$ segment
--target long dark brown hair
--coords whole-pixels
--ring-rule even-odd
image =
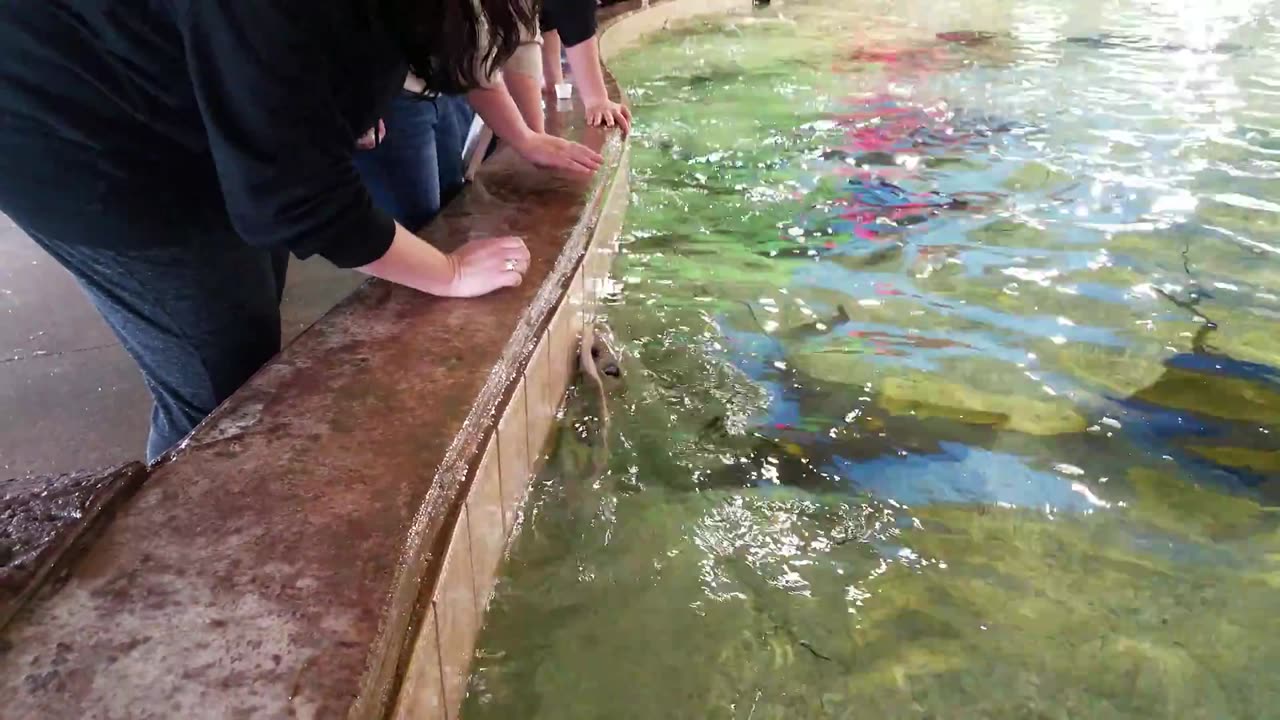
[[[423,79],[431,90],[448,94],[462,93],[478,87],[510,58],[517,48],[524,29],[535,30],[540,0],[374,0],[375,9],[382,21],[397,39],[413,73]]]

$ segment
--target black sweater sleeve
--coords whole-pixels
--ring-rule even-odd
[[[330,4],[298,0],[174,0],[189,70],[227,210],[234,228],[248,244],[266,248],[286,247],[300,258],[319,253],[340,267],[358,267],[380,258],[390,246],[395,228],[392,218],[375,208],[351,161],[355,139],[363,130],[349,127],[333,94],[332,43],[341,31],[334,16],[323,9]]]
[[[544,0],[540,18],[540,27],[543,32],[558,31],[563,47],[573,47],[594,37],[597,31],[596,11],[597,7],[596,0]]]

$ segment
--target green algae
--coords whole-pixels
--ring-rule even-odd
[[[1227,467],[1245,469],[1252,472],[1280,477],[1280,451],[1275,450],[1233,447],[1220,447],[1200,445],[1191,445],[1186,448],[1193,453]]]
[[[1006,218],[998,218],[968,232],[967,236],[970,241],[980,244],[1020,248],[1033,247],[1042,248],[1059,246],[1061,242],[1059,238],[1045,228],[1037,227],[1027,222]]]
[[[1212,348],[1223,355],[1244,361],[1268,365],[1274,364],[1275,358],[1280,356],[1280,335],[1275,330],[1279,317],[1248,315],[1243,311],[1214,312],[1221,321],[1217,324],[1224,332],[1215,334],[1207,341]]]
[[[927,376],[895,376],[884,379],[880,387],[880,406],[896,414],[912,414],[922,418],[940,417],[993,426],[1034,435],[1054,435],[1083,431],[1088,424],[1068,400],[1046,401],[1010,393],[986,392],[965,384],[940,382]]]
[[[547,576],[538,569],[537,551],[556,552],[545,535],[527,544],[495,611],[493,631],[528,639],[505,649],[511,661],[486,668],[477,678],[467,717],[502,717],[500,707],[484,701],[520,689],[527,718],[655,717],[745,717],[750,706],[765,717],[899,717],[1020,718],[1031,712],[1050,717],[1266,717],[1277,690],[1251,664],[1280,658],[1265,636],[1280,629],[1272,608],[1275,586],[1260,577],[1243,580],[1225,565],[1194,568],[1134,551],[1125,527],[1103,517],[1048,519],[1036,512],[937,506],[912,511],[919,527],[890,536],[925,562],[883,561],[874,547],[884,513],[827,498],[750,494],[668,495],[656,492],[623,498],[613,510],[609,542],[586,559]],[[559,606],[547,599],[568,582],[582,591],[573,605]],[[503,625],[546,617],[536,634]],[[786,561],[797,548],[809,564],[789,570]],[[671,658],[666,662],[646,662],[654,653]]]
[[[1243,206],[1237,202],[1225,202],[1221,200],[1209,200],[1201,203],[1197,208],[1197,214],[1204,224],[1219,227],[1251,237],[1274,238],[1280,231],[1280,213],[1274,208],[1270,210]]]
[[[1270,425],[1280,421],[1280,391],[1246,379],[1216,376],[1173,368],[1169,368],[1155,383],[1135,393],[1135,397],[1149,403],[1186,410],[1212,417]]]
[[[1224,494],[1195,485],[1176,473],[1146,468],[1135,468],[1129,472],[1129,480],[1136,494],[1135,503],[1142,511],[1142,521],[1167,531],[1207,541],[1216,541],[1247,537],[1256,531],[1259,523],[1269,518],[1257,501]]]
[[[1162,346],[1149,347],[1142,351],[1104,347],[1065,344],[1059,345],[1046,341],[1034,345],[1040,366],[1071,377],[1101,392],[1116,397],[1132,397],[1156,383],[1166,371],[1165,363],[1170,353]]]

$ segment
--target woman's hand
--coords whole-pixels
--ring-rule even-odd
[[[386,136],[386,130],[385,123],[380,118],[376,127],[369,130],[360,138],[357,141],[356,145],[359,150],[370,150],[376,148]]]
[[[467,298],[481,296],[503,287],[514,287],[520,285],[529,266],[530,254],[524,242],[518,237],[499,237],[473,240],[447,256],[453,271],[449,287],[443,294],[452,297]]]
[[[487,238],[470,241],[452,253],[446,255],[397,223],[390,247],[380,258],[358,269],[365,273],[433,295],[452,297],[475,297],[487,294],[501,288],[519,286],[529,265],[530,255],[523,241],[516,237]]]
[[[625,135],[629,135],[631,127],[631,113],[626,105],[607,100],[589,104],[586,108],[586,120],[589,125],[595,127],[603,126],[610,127],[619,127]]]
[[[565,171],[577,175],[589,175],[595,172],[603,162],[602,156],[583,145],[544,133],[529,133],[520,142],[512,144],[517,152],[528,161],[539,167]]]

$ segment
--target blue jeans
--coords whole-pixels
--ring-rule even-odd
[[[139,367],[154,401],[146,458],[152,462],[186,435],[280,350],[280,304],[289,257],[284,250],[263,250],[246,245],[232,229],[194,224],[174,226],[167,247],[116,250],[82,245],[30,231],[32,238],[73,275]]]
[[[388,133],[376,149],[355,153],[356,165],[377,206],[387,212],[408,229],[416,231],[430,221],[450,199],[460,191],[464,183],[462,152],[474,114],[464,97],[443,95],[430,99],[403,91],[396,99],[384,120]]]
[[[154,401],[146,458],[153,460],[177,443],[280,349],[280,304],[289,258],[287,252],[263,250],[246,245],[226,223],[186,222],[162,229],[166,244],[153,248],[112,249],[75,243],[77,232],[55,223],[52,234],[23,217],[15,217],[33,239],[74,276],[141,370]],[[357,163],[377,203],[409,228],[418,229],[463,185],[461,152],[473,113],[462,98],[441,97],[435,100],[398,99],[388,118],[388,138],[377,150],[356,153]],[[85,227],[81,233],[104,231]]]

